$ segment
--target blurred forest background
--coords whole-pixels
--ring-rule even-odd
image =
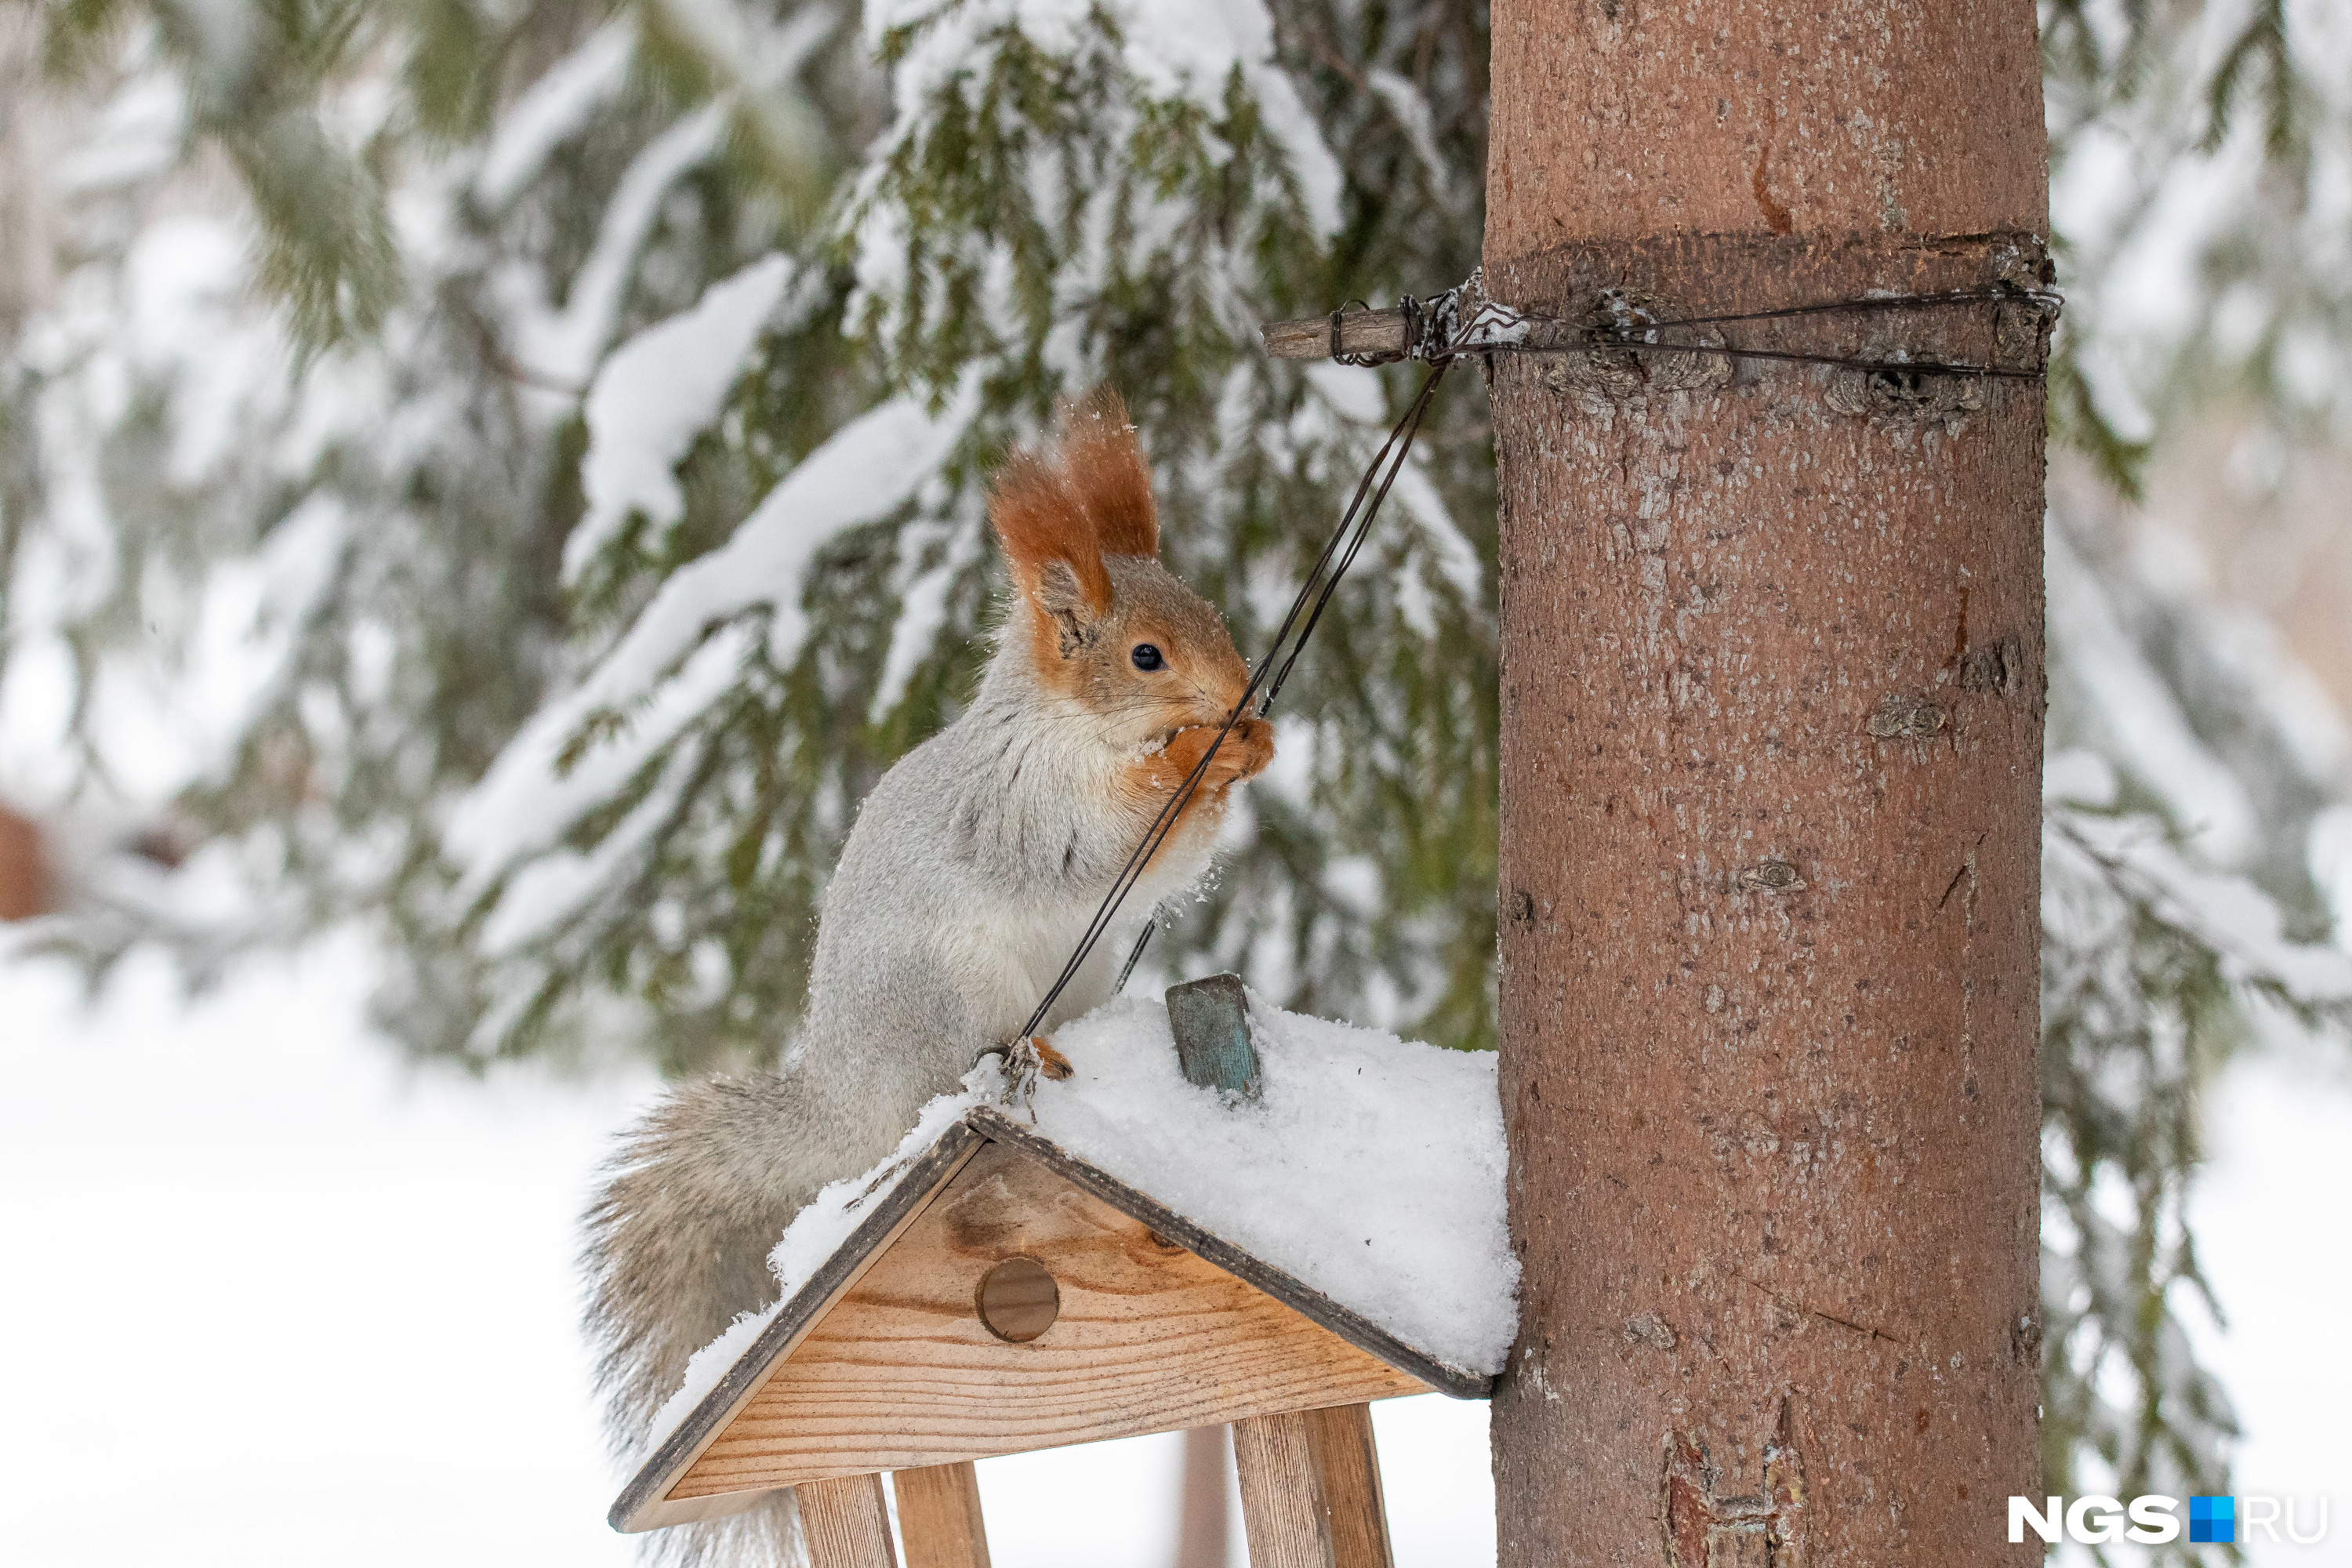
[[[1407,374],[1269,363],[1255,349],[1259,321],[1456,284],[1477,261],[1485,158],[1486,7],[1471,0],[75,0],[0,5],[0,825],[16,951],[69,954],[99,978],[130,953],[168,952],[198,985],[248,954],[357,936],[376,954],[380,1028],[420,1059],[652,1060],[666,1073],[772,1061],[793,1026],[823,881],[866,786],[955,710],[984,654],[996,575],[981,506],[988,466],[1097,380],[1125,392],[1159,473],[1171,559],[1259,647],[1409,382]],[[2054,228],[2067,303],[2051,385],[2051,742],[2045,821],[2045,1370],[2050,1489],[2228,1493],[2229,1397],[2191,1354],[2179,1319],[2204,1288],[2186,1208],[2200,1152],[2196,1090],[2232,1049],[2268,1034],[2340,1031],[2352,1006],[2352,6],[2309,0],[2042,0]],[[1493,468],[1483,390],[1454,377],[1387,517],[1287,696],[1279,750],[1212,892],[1161,932],[1143,975],[1234,967],[1288,1005],[1474,1049],[1493,1044],[1496,752]]]

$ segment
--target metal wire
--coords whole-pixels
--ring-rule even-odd
[[[1263,718],[1366,538],[1381,505],[1407,458],[1435,389],[1451,363],[1451,356],[1436,363],[1412,400],[1373,457],[1345,510],[1288,609],[1265,656],[1255,668],[1244,692],[1203,754],[1157,816],[1121,869],[1070,955],[1015,1039],[1032,1037],[1108,931],[1116,913],[1169,835],[1231,731],[1254,710]],[[1140,939],[1127,966],[1129,973],[1143,946]],[[1008,1046],[991,1046],[982,1056],[1006,1051]]]
[[[1401,353],[1340,354],[1343,307],[1329,315],[1330,353],[1343,363],[1370,365],[1412,357],[1426,358],[1433,368],[1377,451],[1237,702],[1200,760],[1160,810],[1122,868],[1066,962],[1016,1037],[1033,1037],[1108,931],[1118,911],[1169,836],[1228,735],[1245,716],[1265,717],[1360,550],[1409,453],[1436,386],[1457,354],[1620,349],[1632,352],[1702,353],[1731,358],[1828,364],[1875,374],[1958,374],[2037,380],[2042,373],[1964,362],[1866,359],[1799,352],[1649,341],[1633,333],[1850,311],[1997,301],[2057,305],[2055,293],[1999,288],[1822,301],[1773,310],[1660,320],[1614,328],[1549,321],[1486,302],[1469,322],[1456,324],[1462,289],[1424,301],[1402,300],[1407,345]],[[1542,343],[1486,337],[1496,326],[1540,323],[1576,327],[1577,342]],[[1123,989],[1156,928],[1156,920],[1144,927],[1113,989]],[[982,1055],[1003,1053],[1010,1046],[990,1046]],[[1507,323],[1489,320],[1497,310],[1511,319]]]

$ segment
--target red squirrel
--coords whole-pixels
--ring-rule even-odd
[[[1050,1076],[1069,1070],[1049,1043],[1020,1033],[1144,835],[1244,698],[1248,673],[1216,611],[1162,567],[1149,469],[1120,401],[1106,389],[1067,411],[1053,447],[1013,453],[994,478],[988,510],[1017,590],[971,707],[892,767],[864,801],[824,900],[803,1023],[775,1073],[682,1085],[625,1135],[585,1221],[589,1316],[615,1447],[634,1452],[695,1351],[775,1295],[766,1258],[794,1215],[824,1184],[864,1172],[891,1153],[928,1100],[955,1089],[983,1050],[1018,1046]],[[1272,725],[1253,714],[1236,721],[1109,931],[1043,1021],[1047,1032],[1107,1000],[1118,958],[1157,905],[1192,888],[1206,871],[1234,785],[1262,772],[1273,758]],[[746,1564],[788,1560],[792,1510],[781,1495],[743,1516],[665,1531],[656,1549],[678,1560]]]

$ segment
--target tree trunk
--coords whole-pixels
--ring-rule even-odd
[[[1861,360],[1967,359],[2024,373],[1995,379],[1660,353],[1496,356],[1493,391],[1502,486],[1502,1066],[1513,1237],[1524,1263],[1521,1335],[1494,1411],[1500,1564],[1777,1568],[2038,1563],[2040,1543],[2007,1544],[2006,1497],[2038,1494],[2038,852],[2042,664],[2041,550],[2045,323],[2032,302],[1972,300],[1721,324],[1713,342]],[[2040,281],[2047,161],[2031,0],[1654,5],[1644,0],[1496,0],[1486,288],[1501,302],[1591,320],[1634,309],[1662,320]]]

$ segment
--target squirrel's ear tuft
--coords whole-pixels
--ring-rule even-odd
[[[991,487],[989,512],[1022,593],[1069,633],[1108,612],[1113,594],[1094,523],[1063,462],[1024,448],[1012,454],[999,469]]]
[[[1095,524],[1101,551],[1110,554],[1156,559],[1159,552],[1159,531],[1149,469],[1119,395],[1105,384],[1068,409],[1061,446],[1063,461],[1072,484]]]

